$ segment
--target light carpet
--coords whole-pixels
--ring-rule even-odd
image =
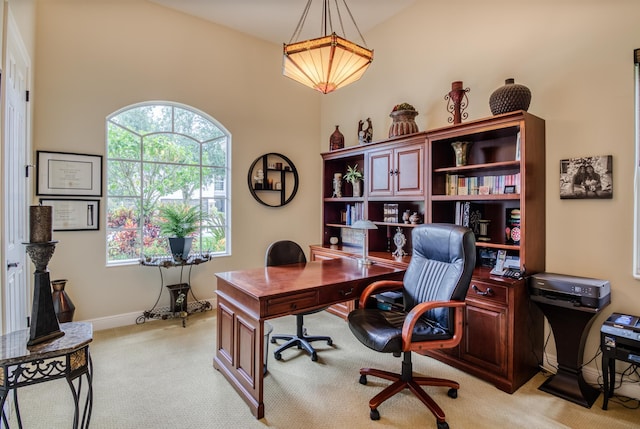
[[[273,359],[273,344],[269,345],[268,373],[265,383],[265,418],[256,420],[238,394],[212,365],[215,343],[215,311],[190,315],[185,329],[179,319],[151,321],[144,324],[95,332],[94,340],[90,347],[94,368],[94,405],[90,428],[94,429],[141,428],[292,428],[436,428],[435,417],[407,390],[379,406],[381,420],[370,421],[368,403],[388,382],[370,377],[367,386],[358,383],[360,366],[400,371],[401,359],[367,349],[354,338],[343,320],[324,312],[304,317],[309,334],[332,335],[334,347],[322,342],[315,343],[319,360],[313,363],[303,351],[293,349],[283,353],[283,361]],[[414,372],[426,375],[454,379],[462,384],[457,399],[448,398],[445,388],[430,387],[426,389],[442,407],[451,428],[516,428],[539,429],[570,428],[640,428],[640,410],[627,408],[614,398],[607,411],[602,410],[602,394],[590,410],[536,389],[546,378],[540,373],[513,394],[504,393],[492,385],[432,359],[414,354]],[[72,420],[72,395],[63,379],[19,389],[22,418],[26,428],[70,428]],[[276,333],[295,332],[295,317],[286,317],[270,321]]]

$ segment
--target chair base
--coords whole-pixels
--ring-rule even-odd
[[[276,340],[283,340],[287,342],[277,348],[274,352],[274,356],[277,361],[282,359],[281,351],[297,346],[298,349],[303,349],[310,354],[312,361],[317,361],[317,353],[310,343],[316,341],[326,341],[330,347],[333,343],[331,337],[325,336],[306,336],[302,321],[303,323],[303,315],[296,315],[297,321],[297,335],[272,335],[271,339],[271,343],[276,344]]]
[[[438,429],[447,429],[448,425],[445,420],[445,415],[440,406],[419,386],[436,386],[449,387],[448,396],[452,398],[457,398],[457,391],[460,387],[459,383],[451,380],[438,378],[418,376],[414,376],[412,372],[411,352],[404,352],[401,374],[394,373],[382,370],[369,368],[362,368],[360,371],[360,384],[367,384],[367,376],[372,376],[388,380],[393,382],[370,400],[369,405],[371,410],[370,414],[371,420],[379,420],[379,414],[377,409],[383,402],[407,388],[417,396],[421,401],[433,414],[436,417]]]

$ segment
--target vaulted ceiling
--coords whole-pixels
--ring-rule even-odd
[[[289,43],[308,0],[148,0],[154,3],[217,23],[264,40],[280,44]],[[364,33],[398,13],[419,0],[347,0],[347,4],[361,32]],[[321,36],[322,0],[313,0],[306,23],[297,41]],[[345,27],[345,32],[336,29],[337,34],[346,36],[358,44],[359,38],[358,33],[347,27],[351,20],[343,4],[343,0],[330,0],[331,10],[335,12],[335,4],[338,4]],[[334,27],[338,21],[334,13],[333,18]]]

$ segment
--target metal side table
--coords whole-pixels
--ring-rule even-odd
[[[91,323],[81,322],[60,323],[60,328],[64,335],[53,340],[27,347],[30,329],[19,330],[2,336],[0,340],[2,349],[0,359],[0,405],[4,427],[9,428],[8,419],[4,411],[4,405],[10,391],[13,391],[13,403],[19,428],[22,428],[21,414],[18,399],[18,388],[62,378],[66,379],[73,396],[75,408],[72,428],[76,429],[80,428],[85,429],[89,427],[93,402],[92,379],[92,364],[89,352],[89,344],[93,339],[93,328]],[[83,375],[86,380],[86,393],[83,395]],[[84,404],[80,412],[80,403],[83,399]]]

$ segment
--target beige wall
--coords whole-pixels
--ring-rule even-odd
[[[105,155],[105,118],[123,106],[149,100],[168,100],[190,105],[213,116],[232,133],[232,165],[233,255],[193,268],[192,285],[199,299],[214,297],[216,272],[264,265],[264,250],[271,241],[283,238],[294,239],[304,246],[317,242],[320,228],[318,181],[320,164],[318,152],[320,95],[281,76],[281,47],[239,34],[222,27],[144,1],[84,0],[45,0],[38,4],[36,42],[37,48],[34,96],[34,150],[65,151]],[[152,307],[160,289],[157,269],[135,266],[105,268],[105,212],[102,198],[100,232],[54,232],[54,240],[60,240],[49,267],[53,278],[69,278],[68,292],[76,305],[76,320],[85,320],[141,311]],[[300,173],[300,188],[293,202],[281,208],[268,208],[257,203],[247,189],[247,170],[256,157],[267,152],[282,152],[293,161]]]
[[[612,288],[612,303],[594,322],[585,351],[586,360],[595,354],[599,345],[599,325],[613,311],[640,315],[640,283],[632,277],[633,192],[634,158],[633,50],[640,47],[637,19],[640,14],[640,2],[633,0],[566,0],[522,1],[492,0],[486,1],[460,0],[455,2],[422,1],[366,35],[367,44],[374,49],[375,61],[360,81],[322,100],[321,151],[336,123],[340,124],[348,144],[356,144],[357,121],[370,116],[373,122],[374,140],[385,139],[391,121],[388,114],[396,103],[409,102],[420,112],[417,121],[421,130],[446,126],[448,115],[443,97],[451,88],[451,81],[462,80],[469,89],[469,120],[491,116],[488,104],[489,95],[510,76],[533,91],[529,112],[546,119],[546,271],[610,280]],[[612,200],[559,200],[559,162],[565,158],[613,154],[614,195]]]

